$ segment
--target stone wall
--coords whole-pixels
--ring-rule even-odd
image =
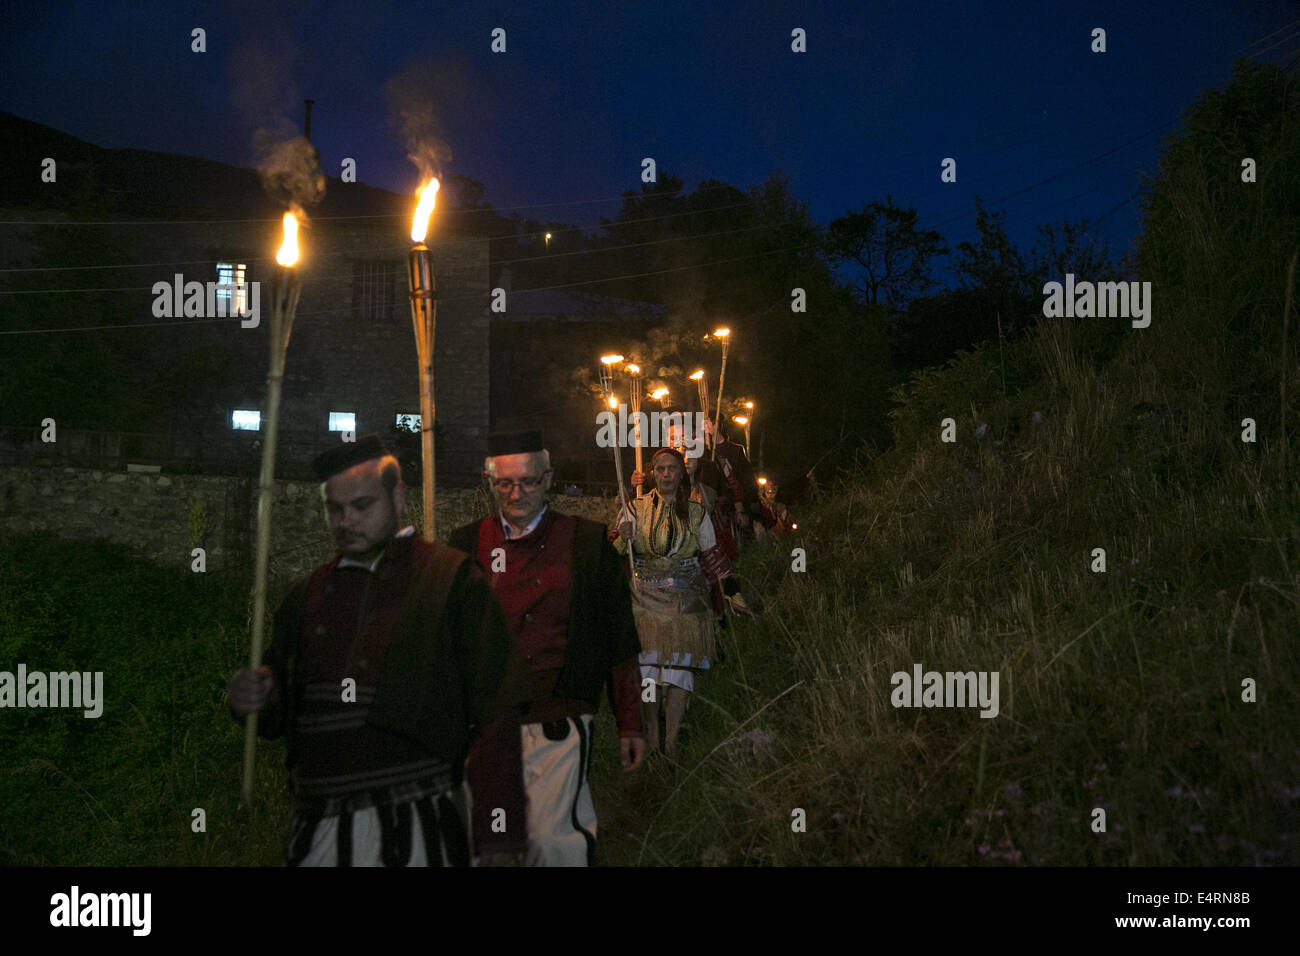
[[[204,548],[207,573],[228,573],[251,576],[256,542],[257,487],[254,479],[219,476],[100,471],[65,467],[16,466],[0,468],[0,542],[9,535],[41,533],[72,540],[101,539],[117,543],[164,567],[190,568],[192,548]],[[298,578],[329,559],[333,551],[325,523],[317,484],[278,479],[272,513],[271,576],[278,583]],[[490,500],[483,490],[439,488],[435,531],[442,541],[457,526],[489,513]],[[554,496],[551,504],[558,510],[611,524],[616,512],[614,499]],[[406,522],[422,529],[418,489],[410,489]]]

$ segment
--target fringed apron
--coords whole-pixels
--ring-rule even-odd
[[[658,661],[666,665],[704,669],[716,651],[716,622],[710,596],[710,586],[699,565],[699,532],[705,509],[695,501],[688,502],[689,516],[685,523],[675,514],[672,503],[663,501],[656,490],[632,503],[636,517],[636,528],[632,542],[637,581],[632,593],[634,616],[643,651],[656,652]]]

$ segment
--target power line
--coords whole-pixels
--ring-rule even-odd
[[[748,255],[645,272],[626,274],[525,289],[514,289],[511,294],[561,290],[648,277],[722,265],[787,252],[795,252],[819,248],[818,242],[803,245],[766,250]],[[235,322],[248,317],[233,316],[225,318],[207,319],[189,319],[169,322],[133,323],[57,329],[0,330],[0,335],[31,334],[94,331],[109,329],[125,329]],[[346,313],[354,311],[351,307],[336,309],[302,311],[296,312],[296,319],[318,315]],[[470,301],[484,301],[484,296],[472,295],[439,298],[439,303]],[[136,289],[123,291],[141,291]]]

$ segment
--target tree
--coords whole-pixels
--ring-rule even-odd
[[[981,198],[976,196],[977,242],[964,241],[958,244],[954,272],[961,288],[973,294],[967,297],[975,312],[968,319],[976,330],[976,340],[996,337],[1000,325],[1004,334],[1027,327],[1035,310],[1033,303],[1042,286],[1034,287],[1030,268],[1021,252],[1007,236],[1004,224],[1005,213],[992,213],[985,209]]]
[[[1144,184],[1143,233],[1137,260],[1141,279],[1152,282],[1156,302],[1154,319],[1140,340],[1170,378],[1258,420],[1262,432],[1278,412],[1277,384],[1285,368],[1295,368],[1296,307],[1293,302],[1286,356],[1281,349],[1287,263],[1300,244],[1300,123],[1300,78],[1276,67],[1237,61],[1232,80],[1221,88],[1205,91],[1183,116],[1183,125],[1164,142],[1158,172]]]
[[[1038,236],[1027,266],[1027,280],[1031,290],[1040,288],[1048,281],[1063,281],[1066,273],[1074,273],[1078,278],[1090,281],[1118,280],[1119,276],[1114,274],[1116,267],[1110,258],[1105,245],[1089,235],[1089,222],[1084,220],[1076,223],[1067,221],[1038,225],[1037,230]]]
[[[918,229],[916,211],[895,206],[888,195],[885,203],[872,202],[831,222],[828,229],[827,250],[831,261],[837,263],[854,262],[861,270],[857,286],[863,302],[872,305],[882,304],[897,308],[936,285],[930,273],[932,259],[948,252],[939,232]]]

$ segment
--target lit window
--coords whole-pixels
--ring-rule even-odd
[[[254,410],[234,410],[232,413],[232,428],[236,430],[249,430],[256,431],[260,430],[260,411]]]
[[[355,417],[355,413],[347,412],[329,412],[329,431],[356,431]]]
[[[245,279],[246,264],[218,263],[217,268],[218,281],[217,298],[219,314],[229,315],[246,314],[248,308],[247,287]]]
[[[396,428],[412,432],[419,433],[422,427],[422,416],[418,413],[398,413],[396,416]]]

